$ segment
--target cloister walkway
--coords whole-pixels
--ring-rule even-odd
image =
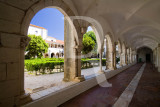
[[[62,107],[112,107],[118,100],[121,95],[128,86],[133,79],[134,78],[137,79],[137,77],[135,78],[135,75],[140,74],[136,73],[143,70],[138,70],[142,67],[142,63],[139,63],[129,68],[117,75],[113,77],[108,80],[112,85],[112,87],[101,87],[98,85],[79,95],[72,99],[61,105],[59,106]],[[147,63],[141,78],[140,79],[139,84],[135,92],[134,94],[133,92],[133,98],[129,106],[132,107],[160,107],[160,76],[158,72],[154,69],[153,71],[152,64],[148,63]],[[122,104],[119,104],[119,107],[124,107],[124,104],[120,103]],[[128,91],[132,91],[133,86],[132,88]],[[125,100],[125,98],[121,98],[124,100]],[[130,97],[130,95],[126,96],[129,97]]]
[[[28,93],[32,93],[31,96],[33,100],[37,99],[46,95],[52,92],[54,92],[69,86],[78,83],[74,81],[68,82],[64,82],[62,81],[64,76],[64,72],[62,72],[60,73],[50,74],[37,76],[33,76],[25,74],[25,91]],[[82,69],[82,75],[84,75],[85,79],[88,79],[96,76],[97,74],[98,76],[99,67],[92,67],[94,68]],[[108,71],[110,70],[105,70],[106,67],[104,66],[101,68],[107,72]],[[117,68],[121,68],[120,67],[117,63]],[[36,92],[32,92],[35,90],[40,90]],[[44,88],[46,89],[43,89]]]

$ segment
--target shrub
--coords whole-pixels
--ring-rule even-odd
[[[64,64],[64,59],[60,58],[43,58],[41,59],[35,59],[25,60],[25,69],[28,69],[26,70],[31,72],[35,71],[36,76],[37,74],[37,72],[44,74],[47,73],[44,71],[49,71],[51,74],[54,68],[55,70],[55,66],[57,69],[58,65],[61,72],[62,67]],[[84,58],[82,59],[81,60],[82,69],[87,68],[89,68],[94,67],[92,66],[96,64],[94,63],[98,63],[99,66],[99,59],[90,59],[86,58],[85,60]],[[105,66],[106,64],[106,60],[104,59],[102,59],[102,65]]]

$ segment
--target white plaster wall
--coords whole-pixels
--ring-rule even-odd
[[[56,56],[56,53],[62,53],[63,52],[64,54],[64,50],[61,48],[48,48],[48,53],[51,58],[51,54],[54,53]]]
[[[38,27],[29,26],[28,31],[28,36],[30,34],[38,36],[41,36],[44,40],[46,38],[48,33],[46,29],[36,28]]]
[[[56,39],[54,38],[48,37],[44,40],[52,41],[53,39],[53,42],[56,42]]]

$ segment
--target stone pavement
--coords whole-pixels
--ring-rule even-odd
[[[138,71],[141,68],[142,64],[143,63],[139,63],[127,69],[115,76],[109,79],[108,78],[108,82],[112,84],[112,87],[101,87],[98,85],[90,89],[70,100],[59,106],[62,107],[112,107],[113,105],[117,100],[122,93],[126,88]]]
[[[146,67],[140,80],[137,88],[134,95],[132,100],[129,106],[130,107],[160,107],[160,71],[159,73],[157,69],[154,69],[153,65],[149,63],[147,63]]]

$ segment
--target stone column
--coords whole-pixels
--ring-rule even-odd
[[[32,100],[29,94],[25,94],[24,87],[24,50],[25,48],[28,44],[30,39],[26,36],[13,34],[7,33],[0,33],[0,85],[0,97],[1,101],[0,102],[0,106],[19,106]]]
[[[153,63],[155,67],[156,62],[156,58],[155,49],[153,51]]]
[[[127,51],[127,64],[131,63],[128,61],[130,61],[130,57],[128,56],[130,56],[129,52],[129,48]]]
[[[125,65],[128,65],[128,59],[127,48],[126,51],[124,55],[125,55]]]
[[[24,85],[24,81],[25,83],[24,79],[24,75],[25,77],[24,72],[24,67],[25,53],[25,49],[28,45],[30,40],[30,38],[26,36],[22,37],[21,36],[20,43],[20,70],[19,74],[20,78],[20,96],[17,96],[15,101],[16,105],[21,105],[27,102],[32,101],[31,96],[30,98],[30,94],[26,93],[25,94]]]
[[[107,59],[108,64],[107,65],[108,67],[107,68],[111,70],[114,70],[114,52],[112,51],[108,51],[108,59],[107,57],[108,61]]]
[[[123,66],[123,53],[121,52],[119,53],[120,57],[120,62],[119,66]]]
[[[75,77],[77,77],[77,70],[76,66],[77,62],[76,63],[77,59],[76,61],[77,49],[74,47],[76,46],[75,41],[75,35],[74,37],[75,33],[73,28],[66,19],[65,21],[64,19],[64,29],[65,27],[64,32],[64,76],[63,81],[74,81]]]
[[[114,48],[113,53],[113,65],[114,63],[113,67],[114,65],[114,70],[117,69],[116,62],[116,45],[112,48]]]
[[[158,61],[157,58],[158,60],[157,48],[155,48],[155,67],[158,67]]]
[[[131,54],[131,63],[133,63],[133,51]]]
[[[108,69],[108,65],[109,61],[108,63],[109,59],[108,61],[109,56],[108,49],[109,51],[107,39],[106,40],[106,44],[105,42],[106,48],[106,69],[105,69],[106,71]]]
[[[158,61],[157,62],[158,72],[160,72],[160,44],[158,44],[157,51],[157,59]]]
[[[99,54],[99,60],[100,58],[99,62],[100,68],[99,73],[104,73],[104,71],[102,69],[102,55],[103,49],[100,49]]]
[[[75,82],[76,81],[80,82],[85,80],[84,76],[82,75],[81,74],[81,55],[82,47],[80,46],[78,47],[77,48],[77,60],[76,58],[77,62],[76,60],[77,64],[76,62],[77,68],[76,66],[77,70],[77,74],[75,78]]]
[[[130,48],[130,65],[132,62],[132,50]]]
[[[113,58],[114,55],[113,50],[109,48],[112,48],[110,47],[109,46],[108,44],[106,40],[106,69],[114,70],[114,58],[113,60],[114,56]]]

